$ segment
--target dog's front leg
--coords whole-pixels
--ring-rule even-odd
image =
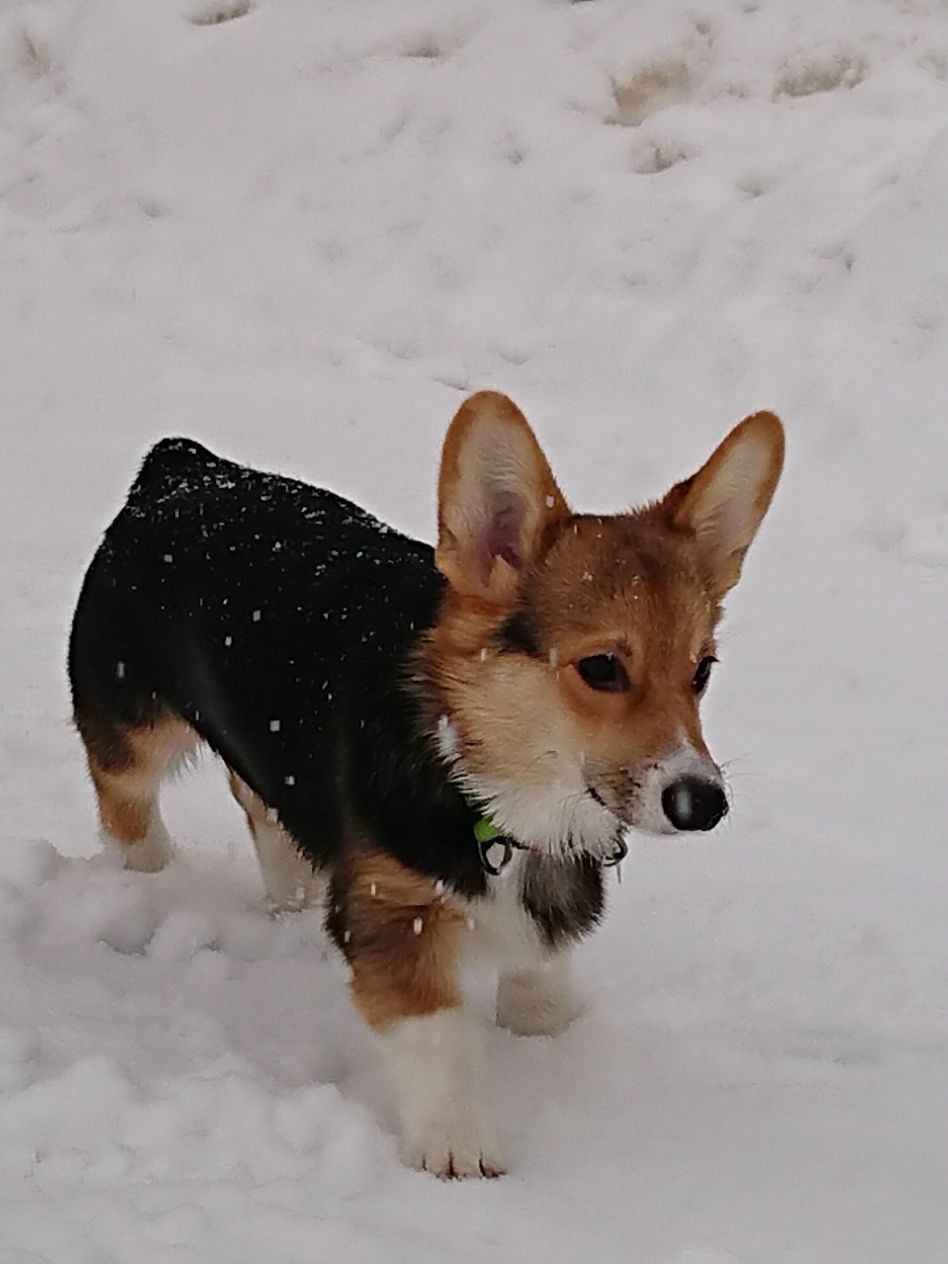
[[[442,1177],[498,1176],[503,1171],[494,1126],[486,1106],[483,1066],[483,1036],[475,1019],[460,1005],[421,1015],[410,1015],[394,1021],[380,1034],[401,1124],[403,1152],[407,1163]]]
[[[394,1092],[406,1162],[442,1177],[496,1176],[502,1172],[495,1130],[487,1108],[484,1078],[484,1036],[475,1019],[463,1008],[457,981],[457,952],[466,930],[466,919],[427,879],[407,870],[389,857],[358,856],[345,876],[335,882],[329,926],[351,965],[351,991],[358,1008],[378,1036]]]

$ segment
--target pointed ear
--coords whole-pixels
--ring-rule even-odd
[[[570,513],[534,433],[516,406],[503,394],[485,390],[468,398],[454,417],[444,441],[439,480],[439,534],[435,564],[456,592],[499,604],[513,599],[521,573],[542,554],[549,527]]]
[[[744,556],[756,533],[772,499],[782,469],[784,454],[784,431],[780,420],[771,412],[759,412],[747,418],[732,430],[703,467],[691,478],[673,487],[662,503],[670,514],[673,525],[694,535],[702,551],[717,596],[723,596],[739,579]]]

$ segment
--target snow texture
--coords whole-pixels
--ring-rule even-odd
[[[5,1264],[345,1264],[602,1261],[614,1264],[943,1264],[948,1257],[948,863],[946,857],[948,523],[948,22],[940,0],[589,0],[49,0],[0,3],[0,490],[0,779],[0,1260]],[[312,914],[269,919],[241,819],[213,765],[168,796],[179,855],[162,875],[127,874],[100,852],[79,745],[68,724],[63,645],[82,570],[148,446],[162,435],[186,433],[231,457],[330,486],[398,527],[431,539],[439,439],[463,392],[485,386],[508,390],[535,423],[566,493],[583,509],[605,512],[656,494],[695,468],[735,420],[763,406],[783,414],[790,434],[787,474],[731,604],[706,711],[712,751],[727,764],[735,808],[721,829],[702,839],[634,841],[605,926],[577,962],[586,1013],[555,1042],[489,1031],[490,1082],[510,1176],[449,1186],[400,1167],[381,1066],[345,995],[345,972]]]

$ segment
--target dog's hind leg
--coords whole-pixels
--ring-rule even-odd
[[[244,811],[257,854],[269,905],[273,911],[294,911],[324,902],[327,884],[323,876],[299,851],[294,840],[280,824],[275,811],[269,808],[234,771],[230,769],[230,786],[233,796]]]
[[[127,868],[143,872],[156,872],[164,867],[171,855],[170,840],[159,811],[158,793],[161,782],[197,747],[199,737],[183,720],[165,713],[158,714],[152,722],[132,727],[77,712],[76,723],[85,746],[90,774],[97,796],[99,816],[104,840],[119,849]]]

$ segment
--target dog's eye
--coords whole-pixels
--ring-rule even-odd
[[[692,682],[692,688],[697,693],[701,693],[705,688],[708,682],[713,665],[718,661],[714,655],[708,655],[701,659],[695,671]]]
[[[598,691],[609,692],[623,692],[629,688],[629,679],[624,667],[620,660],[613,654],[603,653],[581,658],[575,666],[579,674],[586,685]]]

